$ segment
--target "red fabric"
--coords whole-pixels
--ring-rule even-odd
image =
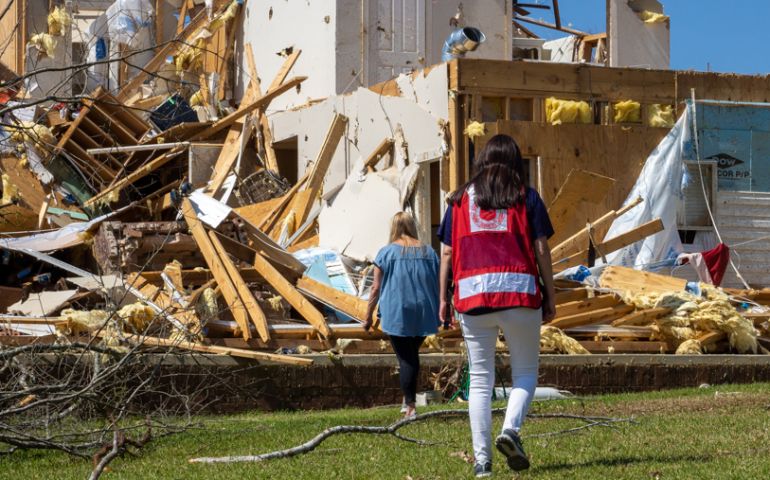
[[[536,260],[524,201],[508,209],[494,210],[482,210],[474,203],[472,188],[463,197],[461,203],[453,206],[452,235],[452,265],[455,288],[454,295],[454,306],[457,311],[463,313],[476,308],[495,308],[518,307],[539,308],[541,304]],[[482,291],[478,294],[461,298],[460,282],[465,278],[476,277],[486,274],[526,274],[534,276],[534,293],[526,293],[511,291]]]
[[[723,279],[730,257],[730,251],[728,246],[723,243],[719,243],[715,248],[701,253],[711,276],[714,285],[719,286]]]

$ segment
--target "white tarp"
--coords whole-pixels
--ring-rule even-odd
[[[604,239],[608,239],[631,230],[657,218],[661,218],[665,230],[608,255],[607,260],[609,264],[648,269],[658,263],[675,259],[683,250],[677,228],[677,210],[682,197],[682,191],[685,168],[683,156],[683,148],[686,143],[691,141],[690,124],[691,112],[689,106],[673,128],[649,156],[636,182],[624,204],[640,196],[644,201],[614,221]]]

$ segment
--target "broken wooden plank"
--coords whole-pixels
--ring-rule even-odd
[[[386,154],[391,153],[393,146],[395,142],[392,138],[386,138],[381,142],[369,156],[365,161],[363,167],[363,171],[372,171],[377,164]]]
[[[556,319],[546,325],[562,329],[604,322],[618,318],[634,310],[633,306],[622,304],[616,306],[598,309],[596,310],[572,315]]]
[[[556,305],[556,313],[555,317],[557,320],[561,317],[565,317],[577,314],[617,305],[620,301],[615,294],[607,294],[591,298]]]
[[[628,314],[612,322],[612,326],[618,327],[623,326],[629,326],[646,325],[659,318],[661,318],[671,313],[671,309],[667,308],[652,308],[650,309],[640,310]]]
[[[312,279],[306,276],[302,276],[297,282],[297,288],[304,293],[314,298],[320,302],[353,318],[363,323],[365,321],[367,309],[367,302],[364,300],[349,294],[340,291],[330,286]]]
[[[254,260],[254,267],[267,282],[324,337],[328,339],[332,338],[332,333],[327,324],[323,314],[307,301],[305,297],[264,258],[261,254],[257,253]]]
[[[211,272],[220,288],[233,316],[242,330],[244,339],[251,338],[249,327],[249,317],[245,306],[238,292],[229,275],[228,271],[197,216],[189,199],[185,197],[182,201],[182,213],[195,240]]]
[[[296,217],[295,226],[298,227],[303,224],[312,207],[313,204],[319,196],[323,182],[334,154],[340,141],[344,134],[348,119],[344,115],[336,114],[328,130],[323,144],[314,162],[308,177],[307,184],[305,190],[310,193],[306,201],[302,202],[294,207]]]
[[[235,348],[201,344],[190,342],[155,337],[132,335],[127,335],[127,339],[133,343],[149,347],[163,347],[176,348],[212,354],[222,355],[259,360],[271,361],[275,362],[301,366],[306,366],[313,363],[312,359],[279,354],[269,353]]]
[[[644,224],[628,232],[620,234],[597,245],[595,249],[598,255],[600,253],[606,255],[625,247],[663,230],[664,226],[662,220],[658,218]],[[579,265],[586,262],[588,255],[588,249],[585,250],[562,259],[553,263],[553,267],[560,270]]]
[[[215,232],[209,232],[209,238],[224,267],[238,294],[248,315],[255,327],[261,339],[266,342],[270,340],[267,318],[233,262],[224,248],[220,240]]]
[[[573,288],[575,289],[559,290],[556,291],[555,300],[556,305],[585,299],[588,295],[588,290],[585,288]]]
[[[609,266],[604,269],[599,279],[599,283],[601,287],[623,292],[629,292],[634,295],[646,294],[652,292],[684,292],[687,284],[687,280],[678,278],[630,268],[617,266]]]
[[[569,255],[584,249],[589,243],[589,227],[584,228],[555,246],[551,250],[551,258],[554,263]],[[603,231],[610,226],[613,221],[643,201],[640,196],[636,199],[617,211],[613,210],[604,215],[591,224],[592,232],[598,232]],[[596,233],[591,234],[596,236]]]
[[[307,77],[299,76],[301,77],[295,77],[287,81],[273,90],[268,91],[266,94],[258,98],[248,105],[243,105],[237,110],[215,122],[211,126],[194,136],[195,140],[202,140],[208,138],[222,130],[231,126],[238,120],[248,114],[260,108],[265,106],[276,97],[302,83]]]

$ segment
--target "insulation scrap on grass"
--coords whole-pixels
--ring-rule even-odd
[[[545,104],[546,118],[547,122],[553,125],[558,125],[568,123],[573,123],[588,124],[592,123],[592,112],[588,103],[584,101],[563,100],[553,97],[545,99]]]
[[[641,106],[639,102],[631,100],[625,100],[613,104],[614,118],[614,123],[637,123],[641,122]]]

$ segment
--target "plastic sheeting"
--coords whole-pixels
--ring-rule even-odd
[[[143,46],[141,37],[144,35],[149,35],[149,30],[153,22],[154,13],[153,3],[149,0],[116,0],[106,11],[107,20],[110,39],[115,42],[129,46],[133,48],[139,48]]]
[[[649,156],[636,182],[624,204],[629,203],[637,197],[642,197],[643,202],[614,221],[605,237],[607,239],[629,231],[656,218],[660,218],[664,226],[664,230],[606,256],[608,264],[648,269],[662,262],[674,261],[683,249],[677,230],[677,209],[682,197],[682,190],[685,167],[683,156],[685,145],[692,141],[690,127],[691,109],[689,105],[674,127]]]

